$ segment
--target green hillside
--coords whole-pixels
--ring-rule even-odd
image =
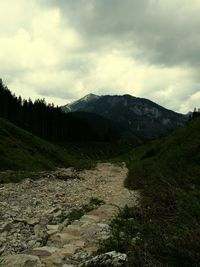
[[[0,182],[5,181],[5,182],[12,181],[18,181],[27,177],[28,172],[35,172],[54,169],[57,167],[67,167],[72,166],[78,169],[91,168],[97,160],[107,160],[118,155],[125,153],[125,151],[130,150],[129,145],[121,144],[116,145],[112,143],[98,142],[90,142],[62,143],[59,145],[53,144],[38,137],[18,127],[6,120],[0,118]],[[7,175],[8,170],[14,171],[13,175]]]
[[[166,189],[170,186],[188,189],[195,185],[200,184],[200,119],[198,118],[188,123],[186,126],[181,128],[166,138],[159,139],[137,149],[131,156],[131,160],[129,166],[130,172],[126,184],[129,186],[145,189],[145,192],[152,196],[152,193],[156,190],[158,190],[163,184]],[[153,185],[154,189],[153,192],[151,191]]]
[[[113,237],[106,244],[106,250],[115,249],[119,251],[128,253],[130,266],[199,266],[200,258],[200,118],[196,118],[169,136],[139,147],[125,158],[129,167],[129,174],[125,183],[127,187],[131,188],[135,190],[140,190],[142,197],[140,208],[125,208],[113,223]]]
[[[13,124],[3,119],[0,119],[0,171],[11,170],[16,171],[20,170],[29,171],[37,171],[44,170],[53,169],[60,166],[65,167],[73,166],[78,168],[88,166],[88,161],[77,160],[64,149],[59,146],[57,146],[35,136],[17,127]]]

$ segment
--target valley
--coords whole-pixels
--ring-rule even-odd
[[[136,98],[129,95],[117,96],[103,96],[89,95],[71,104],[66,112],[61,108],[46,104],[45,100],[28,101],[15,97],[10,90],[1,83],[0,92],[0,229],[0,266],[5,267],[104,267],[179,266],[198,266],[200,258],[199,250],[200,184],[200,119],[198,110],[187,116],[166,109],[149,100]]]
[[[0,206],[0,267],[200,267],[200,61],[200,0],[173,0],[169,1],[149,0],[0,0]]]

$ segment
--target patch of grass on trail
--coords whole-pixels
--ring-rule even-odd
[[[129,173],[125,183],[128,188],[140,191],[142,196],[140,208],[130,208],[126,207],[112,223],[112,237],[106,241],[101,251],[109,251],[114,250],[127,253],[130,266],[161,266],[165,267],[170,266],[200,266],[200,118],[196,118],[172,134],[164,138],[153,141],[136,149],[125,158],[129,169]]]
[[[72,209],[70,213],[69,213],[67,217],[68,221],[68,225],[72,223],[73,221],[78,220],[86,213],[91,211],[104,204],[106,203],[104,201],[97,198],[91,198],[88,204],[83,205],[82,207],[76,209]],[[62,221],[63,221],[67,218],[63,218]]]

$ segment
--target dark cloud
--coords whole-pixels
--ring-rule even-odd
[[[167,65],[169,66],[183,64],[195,66],[200,64],[200,37],[199,33],[200,23],[200,6],[197,2],[189,0],[166,1],[156,0],[100,0],[81,0],[77,1],[71,0],[48,0],[47,2],[60,8],[63,14],[77,30],[85,36],[90,44],[98,43],[100,46],[106,43],[107,37],[114,45],[120,43],[122,47],[128,45],[140,50],[140,59],[146,60],[154,64]]]

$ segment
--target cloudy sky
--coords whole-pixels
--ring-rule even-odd
[[[148,98],[168,108],[185,113],[200,105],[200,0],[194,0],[47,0],[0,0],[0,76],[4,82],[13,92],[26,98],[44,98],[48,101],[60,105],[79,98],[89,93],[104,94],[130,94],[135,96]]]

